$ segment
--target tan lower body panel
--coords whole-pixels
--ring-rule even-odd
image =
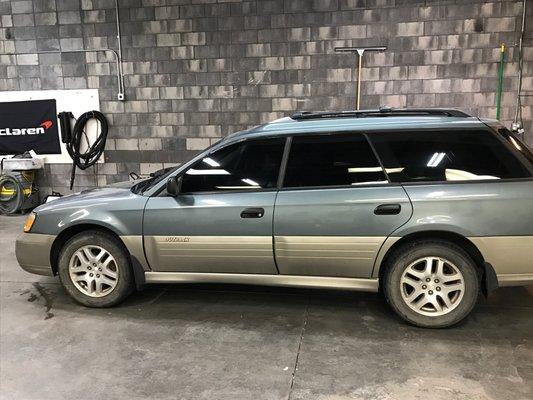
[[[17,238],[15,246],[15,251],[17,260],[22,269],[28,272],[41,275],[52,276],[53,272],[50,261],[50,256],[52,245],[57,236],[53,235],[26,233],[22,233]]]
[[[533,285],[533,273],[528,274],[497,274],[498,282],[499,286],[503,287],[508,286],[520,286]]]
[[[270,274],[277,273],[274,261],[271,236],[147,236],[145,238],[146,254],[152,268],[157,271],[207,272],[218,273],[247,273]]]
[[[378,279],[343,278],[335,277],[301,276],[256,274],[234,274],[212,273],[164,272],[147,272],[145,275],[147,283],[212,283],[245,284],[275,286],[342,289],[372,292],[377,292],[379,286]]]
[[[490,237],[468,237],[475,244],[482,254],[486,262],[490,263],[498,276],[533,274],[533,236],[494,236]]]
[[[372,274],[371,276],[375,278],[379,276],[379,272],[382,265],[384,259],[388,252],[397,241],[401,239],[401,237],[397,237],[389,236],[385,241],[380,248],[373,266]]]
[[[146,258],[144,254],[143,244],[143,240],[142,235],[129,235],[125,236],[119,236],[124,243],[130,254],[138,260],[142,267],[145,271],[149,271],[150,268],[146,261]]]
[[[376,255],[385,239],[384,237],[311,236],[275,236],[274,244],[277,264],[281,274],[296,275],[354,277],[370,277]]]

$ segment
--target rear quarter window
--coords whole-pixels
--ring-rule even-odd
[[[512,134],[508,129],[504,128],[498,129],[498,133],[516,149],[523,156],[528,160],[531,166],[533,166],[533,154],[526,144],[517,137]]]
[[[430,131],[390,132],[376,133],[369,135],[392,182],[447,181],[490,180],[526,178],[531,176],[528,170],[515,156],[492,132],[484,130],[470,130],[466,131]]]

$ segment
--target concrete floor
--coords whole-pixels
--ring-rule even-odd
[[[487,300],[482,299],[473,314],[462,325],[446,330],[424,330],[411,327],[398,320],[379,295],[347,292],[205,285],[177,286],[153,286],[130,297],[125,304],[112,309],[88,309],[75,304],[65,293],[56,279],[27,274],[18,267],[14,254],[14,240],[24,225],[21,217],[0,217],[0,245],[4,252],[0,260],[0,399],[129,399],[314,399],[342,400],[347,399],[514,399],[533,399],[533,287],[500,289]]]

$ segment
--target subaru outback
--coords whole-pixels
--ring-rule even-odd
[[[23,270],[42,275],[58,275],[66,291],[78,302],[89,307],[110,307],[122,301],[131,293],[149,283],[207,282],[321,288],[382,292],[393,310],[409,323],[424,327],[445,327],[458,323],[470,313],[480,295],[499,287],[533,284],[533,155],[526,145],[496,121],[476,118],[454,109],[383,109],[377,110],[337,112],[302,112],[226,137],[185,164],[130,185],[98,188],[61,198],[38,207],[29,216],[16,245],[16,256]]]

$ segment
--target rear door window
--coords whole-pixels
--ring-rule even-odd
[[[338,135],[305,135],[293,137],[288,160],[284,182],[284,187],[316,187],[339,186],[351,186],[367,184],[387,184],[388,182],[380,165],[365,137],[360,134]]]
[[[373,133],[369,136],[392,182],[447,181],[489,180],[524,178],[532,176],[529,172],[504,144],[491,132],[483,130],[471,130],[467,131],[426,131]]]

